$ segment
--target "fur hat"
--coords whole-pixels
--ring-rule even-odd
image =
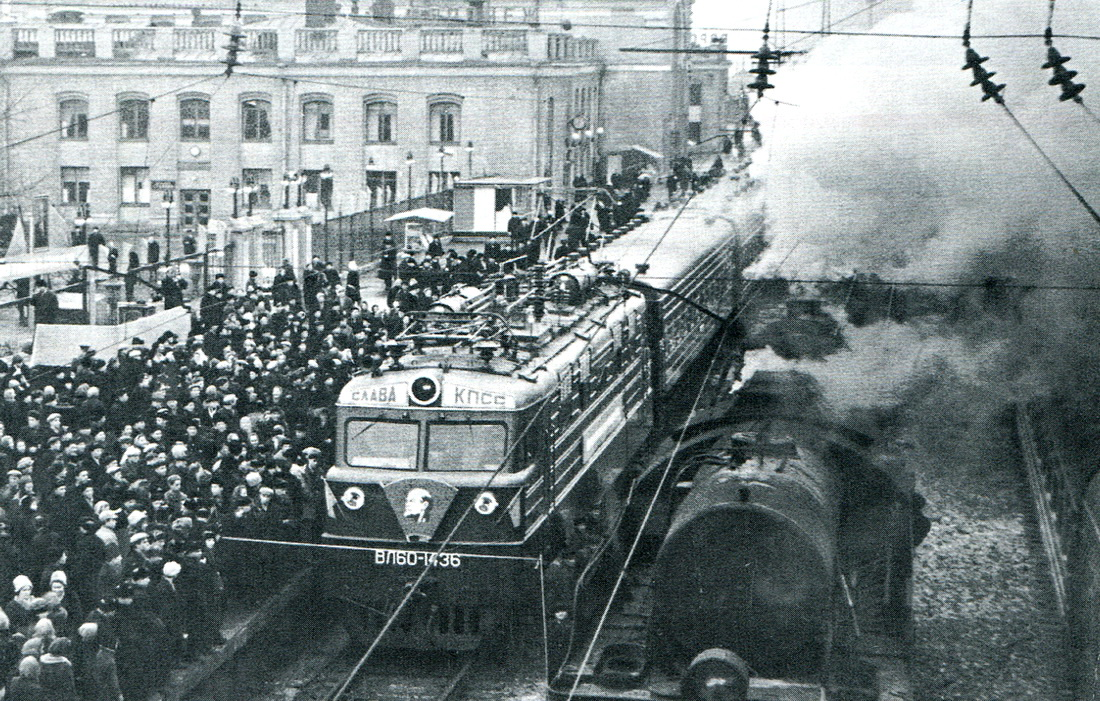
[[[29,577],[23,574],[16,576],[13,580],[13,587],[15,592],[17,593],[26,588],[33,590],[33,583]]]
[[[170,577],[174,577],[178,576],[182,568],[178,562],[172,561],[168,561],[163,566],[162,570],[165,576]]]

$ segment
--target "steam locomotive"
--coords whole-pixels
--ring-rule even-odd
[[[671,518],[653,558],[642,558],[631,567],[629,588],[618,597],[605,626],[592,632],[579,625],[552,686],[558,696],[578,699],[797,700],[911,698],[906,667],[912,550],[929,528],[905,464],[875,452],[872,432],[836,423],[823,408],[815,381],[792,370],[760,370],[743,384],[718,422],[709,422],[690,442],[697,446],[676,457],[674,486],[661,498]]]
[[[355,377],[342,389],[337,402],[337,459],[325,476],[325,543],[336,545],[324,568],[324,590],[346,603],[352,630],[370,638],[395,611],[412,587],[416,588],[381,644],[414,649],[472,649],[505,631],[514,602],[536,600],[538,583],[530,578],[534,561],[552,562],[562,589],[570,589],[597,552],[608,551],[629,504],[621,489],[635,453],[659,436],[685,399],[695,395],[703,358],[736,356],[716,350],[722,317],[730,317],[737,301],[745,243],[759,238],[759,211],[739,183],[724,179],[697,197],[683,213],[661,212],[652,221],[604,244],[584,259],[574,256],[482,288],[464,288],[440,299],[392,343],[389,362],[375,374]],[[620,284],[629,276],[602,274],[609,267],[640,272],[633,279],[644,292]],[[415,584],[425,567],[430,573]]]

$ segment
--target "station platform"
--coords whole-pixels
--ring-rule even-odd
[[[291,602],[304,593],[313,577],[313,568],[306,567],[291,576],[281,588],[254,608],[241,605],[231,608],[225,617],[221,631],[226,642],[209,653],[171,672],[166,683],[159,694],[149,697],[158,701],[182,701],[197,689],[251,641],[258,633],[262,632],[276,615]]]

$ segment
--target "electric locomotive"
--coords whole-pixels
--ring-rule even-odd
[[[553,558],[565,548],[593,549],[613,537],[611,522],[623,512],[614,484],[632,457],[653,435],[663,413],[688,393],[678,391],[722,326],[710,313],[728,317],[735,307],[740,269],[740,245],[758,224],[735,183],[724,179],[701,195],[678,217],[668,212],[595,250],[583,261],[575,257],[478,289],[460,289],[442,298],[393,341],[388,362],[374,374],[355,377],[342,389],[337,404],[337,457],[325,478],[325,542],[357,547],[333,552],[324,569],[326,593],[347,602],[351,628],[370,636],[390,616],[424,568],[431,568],[382,642],[388,646],[424,649],[471,649],[507,627],[510,607],[516,599],[534,600],[538,588],[525,590],[531,558]],[[672,293],[631,291],[599,271],[611,265],[644,271],[636,279]]]

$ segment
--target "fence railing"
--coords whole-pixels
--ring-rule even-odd
[[[463,32],[459,30],[423,30],[420,35],[421,41],[420,49],[422,54],[461,54],[463,50]]]
[[[365,55],[399,55],[401,51],[401,43],[402,29],[372,29],[370,30],[359,30],[357,37],[357,53]]]
[[[155,29],[113,29],[112,39],[113,57],[121,59],[133,59],[150,57],[154,53],[155,43]]]
[[[338,35],[337,30],[305,29],[299,29],[296,33],[296,49],[298,53],[313,54],[335,54],[338,50]]]
[[[175,53],[211,52],[215,51],[215,30],[206,29],[178,28],[173,31],[173,49]]]
[[[453,189],[438,192],[375,207],[361,212],[329,218],[327,226],[328,235],[326,239],[324,222],[312,224],[313,254],[340,264],[353,259],[362,265],[376,261],[381,252],[382,239],[387,232],[396,233],[399,226],[385,221],[390,216],[413,209],[424,207],[453,211]]]
[[[95,58],[95,31],[90,29],[55,29],[55,56],[59,58]]]

